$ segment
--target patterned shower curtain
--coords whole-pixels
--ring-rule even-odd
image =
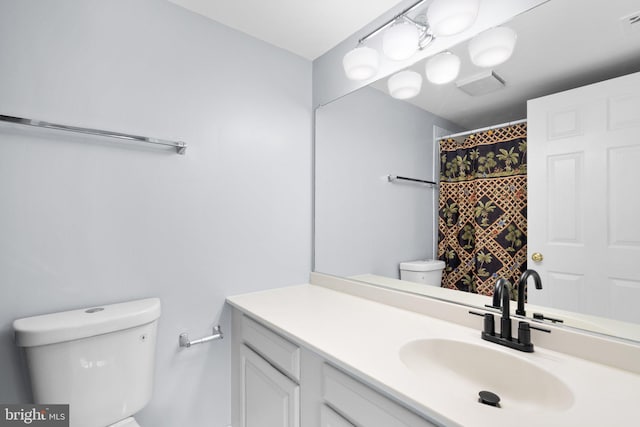
[[[526,266],[527,207],[526,122],[470,135],[460,144],[452,140],[440,140],[441,165],[439,209],[439,235],[438,256],[447,264],[443,273],[443,287],[492,296],[496,278],[504,277],[515,285]]]

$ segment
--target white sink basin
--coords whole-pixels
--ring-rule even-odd
[[[551,373],[520,357],[501,350],[461,341],[441,339],[413,340],[400,348],[400,358],[404,365],[417,375],[424,379],[425,387],[432,386],[441,389],[443,393],[451,393],[452,398],[468,401],[477,401],[479,392],[485,390],[495,393],[501,398],[500,407],[505,409],[510,408],[527,411],[562,411],[571,407],[574,401],[573,393],[563,382]]]

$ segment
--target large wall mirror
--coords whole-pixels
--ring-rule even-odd
[[[505,23],[518,34],[515,51],[508,61],[489,69],[479,68],[470,62],[467,41],[449,50],[463,60],[456,81],[438,86],[425,79],[419,95],[403,101],[390,96],[387,77],[316,109],[315,164],[315,271],[483,308],[493,302],[486,287],[514,267],[544,270],[545,261],[532,261],[531,232],[534,221],[548,223],[549,215],[564,219],[554,222],[558,236],[568,235],[575,222],[567,216],[567,201],[594,197],[589,190],[577,195],[567,183],[574,178],[525,168],[526,158],[530,153],[527,101],[640,72],[640,21],[640,6],[633,0],[598,0],[586,3],[579,0],[551,0]],[[453,181],[472,159],[489,176],[497,166],[505,174],[520,171],[525,177],[524,189],[512,187],[514,196],[526,200],[517,206],[526,221],[499,221],[514,262],[498,258],[496,249],[492,254],[473,252],[470,260],[458,259],[456,266],[466,263],[483,264],[481,273],[464,281],[456,278],[459,287],[401,279],[401,263],[446,258],[438,242],[442,240],[441,174]],[[589,297],[590,304],[581,304],[580,280],[570,280],[573,276],[554,267],[556,272],[543,271],[541,291],[529,283],[527,317],[537,313],[550,322],[563,321],[563,325],[640,342],[640,268],[637,273],[620,273],[620,311],[608,303],[609,293]],[[632,165],[633,159],[640,160],[638,147],[607,157],[627,166],[612,174],[589,169],[593,162],[579,163],[582,176],[598,177],[603,182],[610,176],[600,200],[591,200],[587,206],[603,206],[604,217],[616,211],[629,231],[627,237],[617,239],[630,248],[625,263],[640,262],[640,205],[631,189],[639,180],[640,165]],[[482,147],[474,153],[473,139],[482,140],[496,134],[511,144],[501,154],[502,166],[492,164],[497,159]],[[634,133],[640,135],[640,96],[622,96],[618,107],[626,108],[625,119]],[[541,209],[526,202],[532,183],[545,183],[545,191],[557,190],[545,199],[551,205]],[[576,260],[591,267],[608,263],[600,251],[582,255]],[[458,165],[440,149],[458,144],[468,157]],[[566,126],[580,120],[594,121],[597,117],[577,118],[569,113],[555,117]],[[496,210],[477,211],[478,224],[494,222]],[[595,240],[611,231],[605,225],[587,230]],[[425,76],[424,59],[408,68]],[[436,185],[393,178],[397,177],[434,181]],[[487,198],[471,201],[486,208]],[[636,91],[640,78],[629,82]],[[461,243],[474,237],[468,233]],[[613,110],[601,109],[601,116]],[[571,155],[561,157],[571,163]]]

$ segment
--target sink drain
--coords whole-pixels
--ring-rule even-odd
[[[479,392],[479,402],[490,406],[499,407],[500,397],[496,394],[495,393],[488,391],[484,390]]]

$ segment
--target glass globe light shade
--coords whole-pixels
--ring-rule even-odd
[[[416,96],[420,92],[422,84],[422,75],[416,72],[407,70],[396,73],[388,79],[388,88],[391,96],[397,99],[408,99]]]
[[[459,57],[449,52],[442,52],[428,59],[425,68],[427,79],[434,84],[445,84],[451,82],[456,79],[460,71],[461,61]]]
[[[478,34],[469,42],[468,47],[471,60],[476,66],[483,67],[492,67],[501,64],[510,58],[513,52],[516,43],[517,35],[515,31],[506,27],[497,27]]]
[[[371,78],[377,73],[379,65],[379,53],[374,49],[363,46],[359,46],[348,52],[343,58],[343,65],[346,76],[352,80],[365,80]]]
[[[417,51],[419,42],[419,31],[415,25],[407,22],[403,22],[390,27],[384,32],[383,39],[383,51],[387,57],[393,60],[404,60],[409,58]]]
[[[471,27],[475,21],[479,10],[480,0],[434,0],[428,8],[427,13],[427,20],[431,29],[436,36],[449,36],[457,34]]]

